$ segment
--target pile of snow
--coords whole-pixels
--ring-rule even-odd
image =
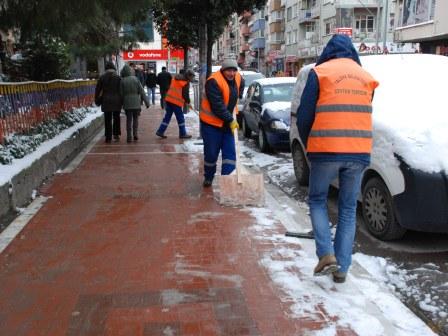
[[[374,136],[374,150],[372,154],[386,164],[396,164],[393,152],[399,155],[412,167],[429,173],[444,171],[448,171],[448,136],[446,131],[448,127],[448,109],[446,105],[446,85],[445,81],[448,76],[448,58],[443,56],[419,54],[404,54],[402,55],[379,55],[362,57],[361,61],[364,68],[371,73],[380,84],[376,90],[373,102]]]

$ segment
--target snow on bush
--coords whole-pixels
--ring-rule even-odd
[[[65,111],[56,119],[45,121],[34,127],[29,131],[25,133],[17,133],[7,136],[3,145],[0,145],[0,164],[6,165],[12,163],[13,159],[19,159],[36,150],[39,145],[48,140],[53,138],[64,130],[70,127],[84,119],[88,113],[96,113],[96,109],[82,108],[75,108],[70,111]]]

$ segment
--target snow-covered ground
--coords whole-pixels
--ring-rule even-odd
[[[288,238],[283,235],[272,235],[272,230],[279,226],[278,219],[279,211],[284,211],[300,221],[309,222],[307,217],[308,205],[303,202],[297,202],[296,209],[280,204],[280,209],[273,208],[269,205],[264,208],[249,208],[257,223],[252,228],[255,238],[273,243],[277,247],[265,254],[260,262],[267,270],[273,280],[283,291],[282,301],[291,302],[291,318],[307,316],[312,319],[317,307],[322,307],[326,312],[339,318],[336,322],[329,321],[326,328],[312,335],[336,335],[336,326],[350,328],[360,335],[435,335],[426,324],[409,310],[400,300],[402,295],[414,295],[421,308],[431,310],[435,314],[446,314],[446,306],[438,306],[428,297],[420,295],[418,286],[410,288],[406,286],[409,276],[396,265],[384,258],[357,253],[353,258],[355,262],[362,266],[363,271],[358,271],[355,265],[345,284],[335,286],[329,277],[312,277],[313,269],[317,261],[314,250],[314,242],[307,241],[303,242],[293,238]],[[262,169],[272,183],[285,189],[285,182],[294,178],[291,154],[283,154],[279,157],[261,153],[247,146],[241,140],[242,163],[249,166],[254,165]],[[196,139],[185,142],[184,146],[188,152],[202,152],[201,142]],[[190,112],[187,116],[190,125],[198,125],[197,114]],[[363,274],[364,270],[368,270],[369,274]],[[405,289],[406,293],[398,292]],[[290,248],[296,244],[297,248]]]

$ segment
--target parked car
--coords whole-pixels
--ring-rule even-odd
[[[252,84],[249,86],[246,101],[242,113],[241,127],[245,137],[251,137],[252,132],[258,134],[258,143],[259,147],[262,152],[267,152],[272,149],[289,149],[290,108],[293,88],[296,81],[296,77],[279,77],[275,78],[266,78],[254,80]]]
[[[241,111],[243,110],[246,97],[249,86],[251,85],[254,80],[264,78],[266,77],[262,74],[257,72],[244,70],[240,72],[245,82],[245,86],[242,98],[241,97],[238,101],[238,110]],[[239,122],[241,121],[240,119]]]
[[[445,133],[448,128],[448,114],[446,108],[446,88],[444,81],[448,76],[448,58],[436,55],[413,54],[391,55],[361,56],[361,64],[381,83],[374,93],[373,106],[373,147],[370,166],[365,171],[362,182],[362,214],[368,230],[374,236],[382,240],[389,240],[401,238],[407,229],[419,231],[448,233],[448,138]],[[314,65],[307,65],[299,72],[291,106],[291,124],[290,139],[295,175],[300,185],[308,184],[309,169],[304,146],[301,142],[296,125],[297,111],[308,74]]]

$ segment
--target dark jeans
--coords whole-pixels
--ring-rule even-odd
[[[166,105],[165,103],[165,99],[167,92],[168,91],[160,91],[160,96],[161,96],[160,100],[161,108],[164,109],[165,109]]]
[[[125,110],[126,116],[126,124],[127,136],[127,140],[132,140],[133,136],[134,138],[138,136],[138,118],[140,114],[141,110],[142,109],[128,109],[130,110]]]
[[[120,111],[106,111],[108,112],[104,112],[105,130],[105,134],[106,140],[111,140],[112,136],[117,137],[121,135],[120,116]]]

